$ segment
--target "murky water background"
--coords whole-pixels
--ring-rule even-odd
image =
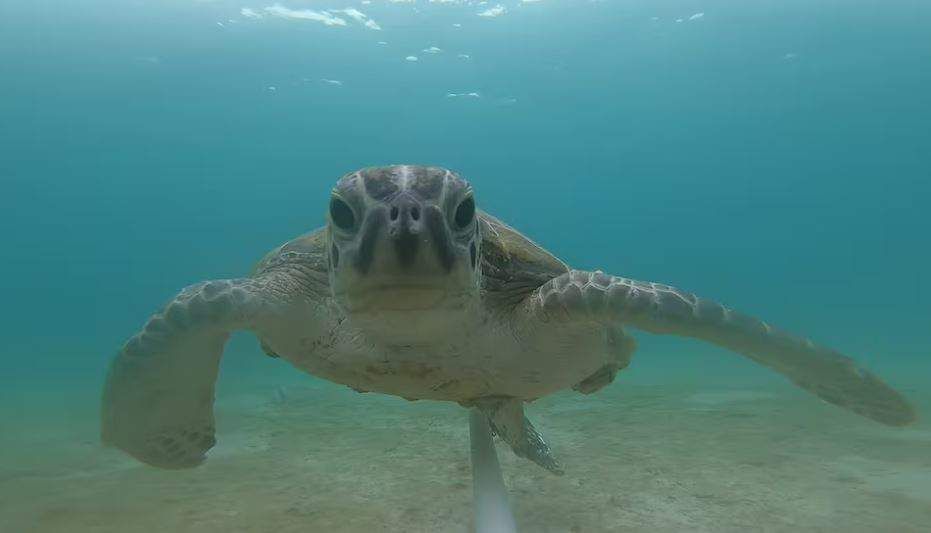
[[[564,393],[535,403],[529,410],[568,472],[559,479],[500,450],[518,521],[525,531],[742,530],[919,531],[931,521],[931,425],[931,334],[927,197],[931,197],[929,5],[923,2],[556,1],[487,3],[281,1],[0,2],[0,208],[0,290],[0,529],[7,531],[465,531],[471,521],[466,412],[453,406],[359,394],[314,379],[264,356],[250,335],[236,336],[226,352],[218,393],[218,446],[200,469],[174,473],[145,467],[97,443],[98,397],[106,362],[147,317],[181,287],[203,279],[241,276],[269,249],[322,223],[328,190],[339,175],[362,166],[402,162],[435,164],[457,169],[474,184],[480,206],[518,228],[575,266],[670,283],[726,303],[850,354],[906,393],[925,417],[910,429],[888,429],[824,404],[743,359],[697,342],[642,336],[632,365],[613,386],[589,398]]]

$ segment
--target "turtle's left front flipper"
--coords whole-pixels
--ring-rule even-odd
[[[282,288],[269,279],[235,279],[204,282],[184,289],[164,309],[149,320],[143,330],[128,341],[111,363],[103,392],[101,418],[101,436],[104,443],[116,446],[143,462],[165,468],[185,468],[198,465],[204,460],[206,451],[215,444],[213,407],[215,382],[224,345],[232,331],[239,329],[256,329],[265,320],[273,316],[282,305]]]
[[[784,332],[766,323],[708,300],[666,285],[637,281],[593,272],[573,271],[555,277],[534,291],[523,304],[521,315],[532,323],[584,321],[633,326],[652,333],[693,337],[728,348],[788,377],[792,382],[829,402],[884,424],[898,426],[909,424],[915,420],[916,414],[904,397],[873,374],[861,368],[851,359],[837,352]]]
[[[510,446],[517,456],[531,460],[546,469],[558,475],[564,474],[562,468],[552,455],[548,445],[526,417],[523,408],[523,401],[515,398],[503,397],[488,397],[479,399],[470,403],[487,417],[493,432]]]

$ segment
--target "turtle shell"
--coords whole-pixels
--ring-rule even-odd
[[[486,299],[495,304],[513,306],[524,300],[527,295],[545,283],[569,270],[566,264],[522,234],[489,214],[480,211],[479,217],[482,239],[481,252],[483,279],[483,288]]]

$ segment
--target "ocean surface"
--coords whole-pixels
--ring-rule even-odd
[[[397,163],[428,164],[453,168],[474,185],[478,206],[514,226],[573,266],[680,286],[837,349],[887,380],[917,407],[920,421],[906,428],[888,428],[824,403],[746,359],[699,341],[642,335],[632,363],[611,386],[589,397],[567,391],[534,402],[527,409],[567,471],[559,478],[499,447],[504,475],[521,532],[671,531],[927,531],[931,522],[931,125],[931,3],[920,0],[671,0],[531,1],[271,0],[0,0],[0,376],[0,532],[270,531],[470,531],[472,520],[467,411],[455,405],[362,394],[308,375],[263,354],[253,336],[239,332],[227,346],[217,390],[217,446],[200,468],[172,472],[143,465],[99,441],[99,397],[108,362],[145,320],[181,288],[201,280],[244,276],[269,249],[323,224],[331,187],[341,175],[362,167]]]

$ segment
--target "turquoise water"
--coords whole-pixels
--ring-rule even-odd
[[[138,531],[166,522],[181,530],[364,529],[372,525],[345,521],[339,502],[250,522],[238,514],[186,515],[181,500],[216,509],[206,493],[214,475],[251,502],[308,496],[255,478],[299,453],[269,437],[247,460],[231,452],[192,472],[154,472],[96,443],[98,398],[108,359],[179,288],[201,280],[242,276],[268,250],[323,223],[330,189],[340,175],[361,167],[397,163],[433,164],[456,169],[475,186],[478,206],[510,223],[573,266],[672,284],[705,295],[836,348],[883,376],[921,408],[931,403],[928,201],[931,196],[931,5],[920,1],[559,1],[479,3],[177,0],[147,1],[0,2],[0,227],[4,228],[0,361],[0,516],[15,530],[132,530],[133,515],[151,517]],[[860,481],[818,489],[891,516],[850,522],[868,530],[917,528],[931,518],[931,464],[918,452],[931,442],[926,421],[908,430],[887,429],[820,403],[746,360],[698,342],[643,336],[631,367],[602,395],[547,400],[534,415],[551,426],[553,448],[579,469],[597,463],[639,479],[628,458],[570,443],[600,436],[623,448],[630,424],[574,426],[566,404],[592,413],[624,411],[630,389],[725,413],[749,410],[759,429],[785,427],[813,439],[821,427],[836,428],[812,456],[769,472],[802,472],[837,457],[853,457],[831,472]],[[327,482],[335,494],[353,493],[366,508],[405,506],[401,493],[427,483],[417,469],[467,457],[464,411],[345,392],[264,356],[250,335],[240,334],[229,345],[218,392],[219,442],[256,418],[257,432],[304,435],[320,415],[360,447]],[[511,458],[504,459],[519,520],[527,530],[720,530],[742,526],[723,517],[744,516],[753,505],[699,498],[679,514],[604,514],[634,504],[566,481],[552,481]],[[826,504],[787,479],[785,492],[804,498],[744,523],[794,530],[839,527],[848,507]],[[466,530],[470,492],[454,488],[447,513],[432,515],[428,504],[372,519],[390,530]],[[435,443],[415,433],[388,445],[396,427],[386,423],[380,436],[364,438],[394,416],[414,426],[436,418],[449,427]],[[679,465],[659,494],[689,480],[691,451],[671,447],[656,460]],[[636,425],[643,449],[679,428],[645,412]],[[420,457],[390,489],[374,481],[405,462],[390,455],[396,447]],[[720,481],[731,475],[733,452],[702,471]],[[153,500],[132,488],[146,485],[159,495],[205,487],[191,496]],[[710,446],[735,420],[692,422],[721,428],[701,441]],[[764,503],[774,498],[752,483],[741,489]],[[856,445],[845,431],[862,432],[874,440]],[[327,415],[312,408],[315,393],[326,399]],[[544,521],[541,512],[559,503],[561,511]],[[792,520],[772,517],[786,509],[799,512]],[[468,484],[468,469],[447,474]],[[799,407],[777,416],[778,405]]]

